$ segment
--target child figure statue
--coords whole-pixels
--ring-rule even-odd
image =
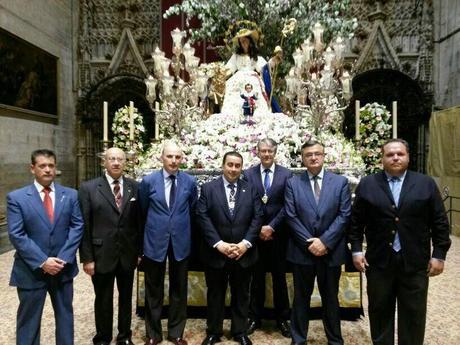
[[[254,114],[254,110],[256,106],[256,102],[257,98],[253,91],[253,87],[252,84],[248,83],[245,86],[245,90],[240,96],[244,101],[242,106],[243,110],[244,119],[241,124],[253,124],[254,122],[252,118]]]

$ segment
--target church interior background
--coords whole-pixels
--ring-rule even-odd
[[[46,85],[57,90],[56,111],[45,112],[22,108],[0,100],[0,243],[7,246],[5,194],[31,181],[29,167],[30,151],[40,147],[52,148],[58,155],[59,182],[78,188],[80,182],[97,176],[101,173],[99,153],[103,150],[103,118],[102,103],[108,101],[109,129],[117,110],[133,101],[139,113],[143,115],[147,141],[155,138],[155,111],[147,97],[145,80],[155,67],[152,53],[158,45],[170,58],[173,42],[170,33],[174,28],[187,29],[184,16],[162,17],[168,7],[181,2],[176,0],[62,0],[0,0],[0,89],[8,88],[8,70],[2,67],[2,62],[10,58],[2,37],[13,37],[26,46],[31,45],[54,59],[56,70],[55,85]],[[343,130],[347,138],[353,139],[355,119],[355,101],[359,100],[361,105],[377,102],[391,111],[394,100],[398,105],[398,136],[407,140],[411,148],[411,169],[435,175],[442,190],[452,196],[460,197],[460,6],[459,0],[434,1],[430,0],[350,0],[348,17],[357,19],[358,26],[344,53],[345,60],[354,63],[353,94],[344,113]],[[214,62],[218,57],[210,42],[200,41],[195,44],[196,54],[203,62]],[[460,222],[453,211],[452,231],[460,235]],[[447,126],[434,121],[449,116]],[[447,208],[460,210],[460,203],[456,204],[455,200]]]

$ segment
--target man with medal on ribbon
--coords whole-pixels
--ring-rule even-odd
[[[292,176],[291,170],[274,163],[277,149],[277,142],[270,138],[266,138],[259,141],[257,148],[260,160],[259,164],[245,171],[244,174],[249,183],[255,188],[262,197],[264,217],[257,245],[259,249],[259,259],[256,263],[252,279],[248,329],[248,334],[252,333],[261,326],[261,321],[264,315],[265,293],[265,272],[270,272],[272,276],[273,296],[273,301],[277,324],[279,330],[283,336],[290,337],[290,327],[288,321],[290,316],[289,309],[289,302],[286,281],[286,259],[287,231],[285,222],[284,197],[286,181]]]

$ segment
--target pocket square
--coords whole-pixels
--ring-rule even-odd
[[[132,201],[136,201],[136,199],[137,198],[133,197],[129,200]]]

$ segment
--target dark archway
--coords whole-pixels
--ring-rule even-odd
[[[431,99],[427,99],[419,84],[408,76],[400,71],[387,69],[377,69],[367,71],[356,76],[353,80],[353,88],[354,94],[349,106],[345,112],[345,118],[344,129],[347,137],[353,138],[355,129],[354,114],[354,108],[355,100],[360,100],[361,106],[366,104],[375,102],[385,105],[387,109],[391,112],[393,100],[398,102],[398,137],[402,138],[408,141],[411,149],[411,159],[410,168],[414,170],[425,171],[426,147],[425,131],[427,127],[430,115],[431,107]]]
[[[78,103],[77,110],[77,114],[79,131],[78,154],[79,168],[77,182],[91,178],[100,175],[100,161],[97,154],[102,151],[103,119],[102,105],[104,101],[108,101],[109,113],[109,143],[113,139],[111,129],[115,112],[124,105],[128,105],[130,101],[134,102],[135,106],[143,116],[146,134],[143,142],[149,142],[154,136],[154,114],[149,105],[145,97],[146,87],[143,79],[137,76],[129,74],[123,74],[106,78],[102,80],[88,91],[85,96],[81,97]]]

